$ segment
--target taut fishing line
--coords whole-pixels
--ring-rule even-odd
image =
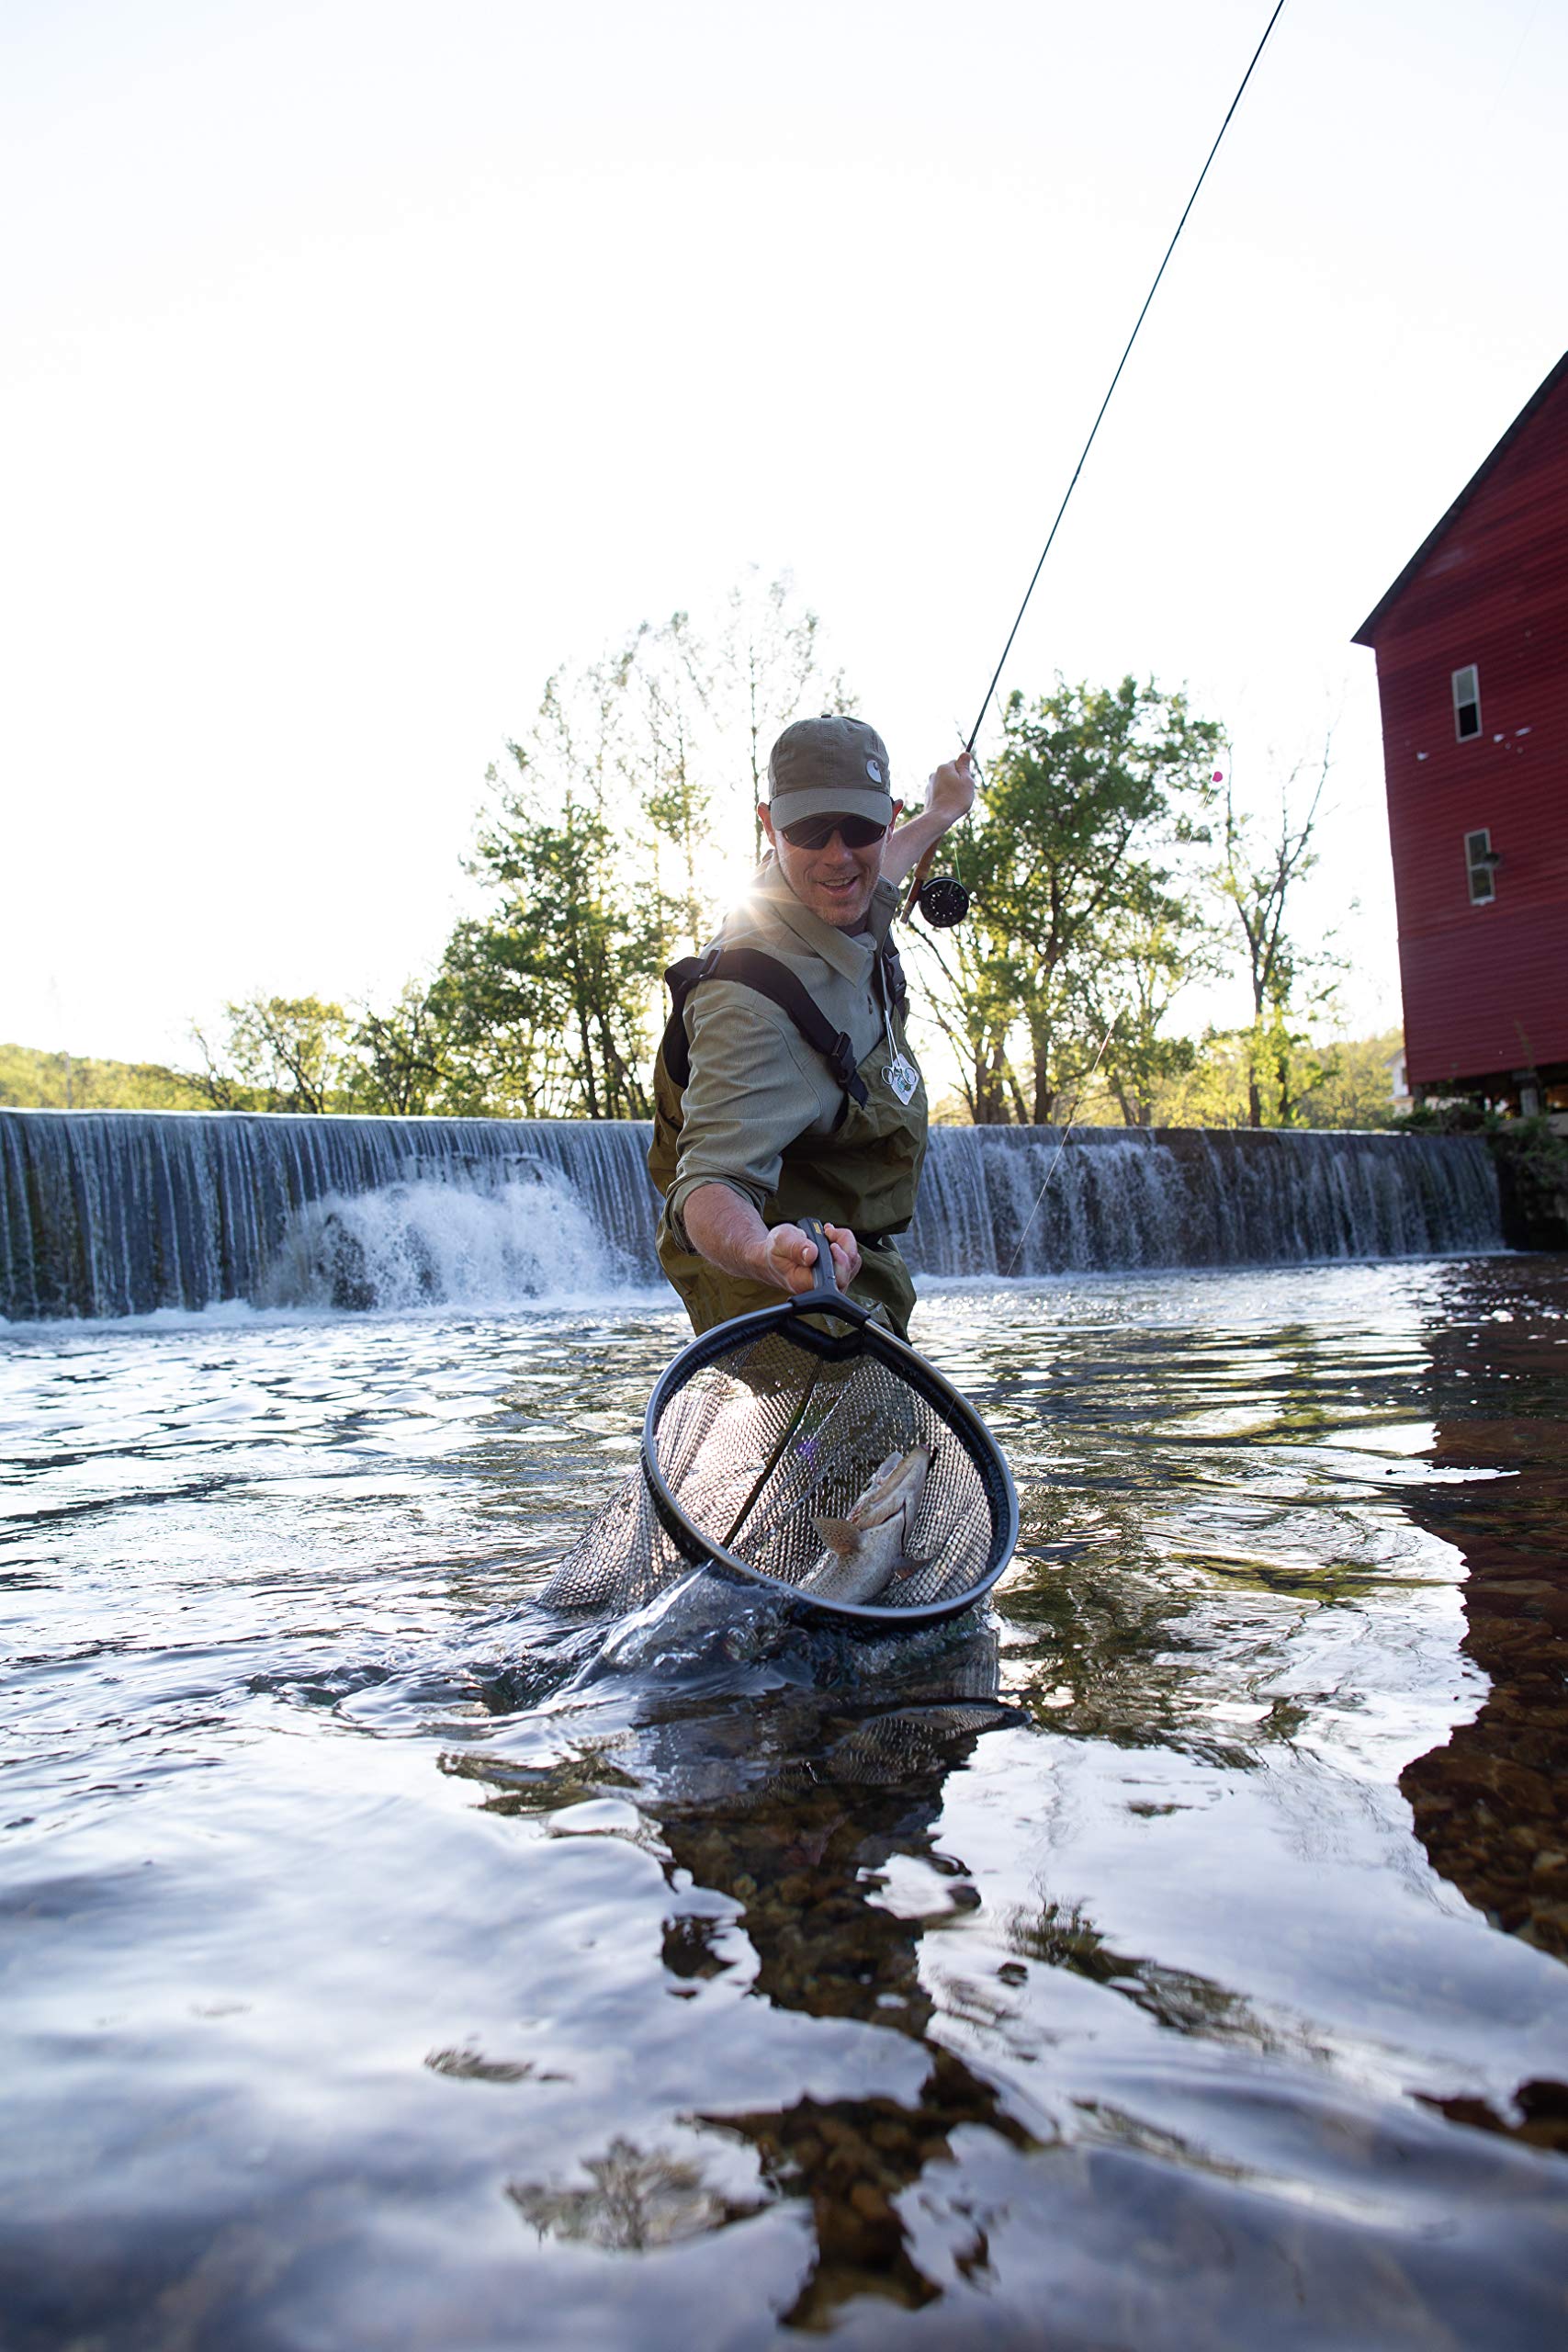
[[[1212,164],[1286,1],[1279,0],[1235,94],[1150,287],[1074,469],[964,749],[970,756],[1035,587],[1102,421],[1161,281]],[[904,911],[909,921],[916,903],[933,928],[949,928],[967,913],[969,895],[955,878],[944,876],[928,879],[936,851],[934,842],[916,869]]]

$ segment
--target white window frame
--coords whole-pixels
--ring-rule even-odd
[[[1464,837],[1464,851],[1471,904],[1475,906],[1489,905],[1495,900],[1495,871],[1489,827],[1471,830]]]
[[[1471,662],[1451,673],[1451,683],[1456,740],[1462,742],[1478,740],[1483,732],[1478,666]],[[1466,710],[1473,712],[1473,725],[1468,729],[1461,722]]]

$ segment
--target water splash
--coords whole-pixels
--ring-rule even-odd
[[[560,1176],[537,1166],[529,1173],[468,1186],[427,1179],[355,1195],[333,1193],[293,1210],[261,1283],[261,1306],[392,1311],[432,1306],[507,1306],[522,1300],[567,1303],[627,1284],[634,1277],[626,1255],[598,1231],[583,1203]]]

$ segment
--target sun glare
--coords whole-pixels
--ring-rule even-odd
[[[747,896],[760,863],[745,849],[714,843],[708,847],[695,864],[694,879],[704,905],[711,911],[713,927]]]

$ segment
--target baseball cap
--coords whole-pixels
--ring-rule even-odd
[[[863,817],[885,826],[891,822],[894,807],[887,751],[879,734],[865,722],[846,715],[826,715],[792,723],[774,743],[769,760],[770,807],[780,826],[833,814]]]

